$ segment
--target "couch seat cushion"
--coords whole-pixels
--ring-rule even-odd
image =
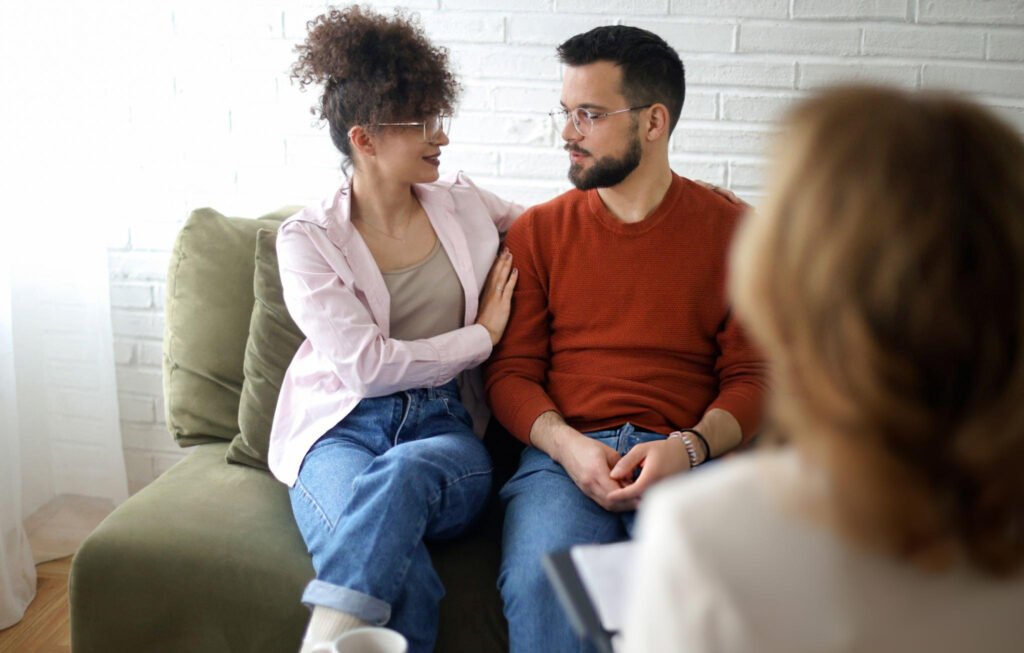
[[[166,652],[264,652],[297,651],[309,612],[300,602],[302,591],[315,572],[292,515],[286,487],[264,471],[225,462],[226,442],[199,445],[190,455],[115,510],[82,545],[73,562],[70,584],[72,643],[75,653]],[[448,591],[442,605],[438,651],[507,651],[506,629],[495,584],[499,557],[497,510],[489,511],[490,518],[471,536],[431,548],[434,563]]]

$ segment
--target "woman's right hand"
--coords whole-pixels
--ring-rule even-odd
[[[512,295],[518,276],[518,271],[512,267],[512,254],[506,247],[498,256],[492,266],[481,294],[480,305],[476,322],[487,329],[491,337],[492,345],[496,345],[503,335],[510,315]]]

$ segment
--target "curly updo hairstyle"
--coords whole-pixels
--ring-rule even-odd
[[[383,16],[355,5],[344,9],[333,9],[307,23],[308,37],[304,43],[296,47],[300,59],[292,66],[291,76],[303,89],[310,84],[324,84],[318,107],[320,119],[328,121],[332,143],[351,160],[351,147],[347,133],[353,125],[364,125],[372,132],[378,123],[416,121],[436,113],[452,113],[460,87],[448,66],[448,50],[430,44],[415,17],[406,17],[398,10],[391,16]]]

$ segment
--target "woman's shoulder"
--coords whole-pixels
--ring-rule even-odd
[[[347,213],[349,205],[348,198],[350,190],[349,185],[345,183],[328,196],[317,202],[312,203],[305,206],[285,219],[282,223],[281,228],[288,227],[292,229],[302,226],[314,226],[326,229],[333,217],[337,215],[339,211]]]

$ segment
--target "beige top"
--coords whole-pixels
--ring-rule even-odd
[[[390,325],[390,337],[398,340],[411,341],[429,338],[462,328],[465,308],[465,297],[456,272],[445,250],[436,241],[433,249],[423,260],[409,267],[382,273],[391,298]]]
[[[824,479],[792,450],[737,455],[656,486],[644,498],[637,526],[639,543],[631,576],[633,601],[625,629],[624,653],[913,653],[1019,653],[1024,650],[1024,575],[997,581],[965,565],[940,574],[925,573],[894,559],[860,550],[798,510],[799,499],[820,494]]]

